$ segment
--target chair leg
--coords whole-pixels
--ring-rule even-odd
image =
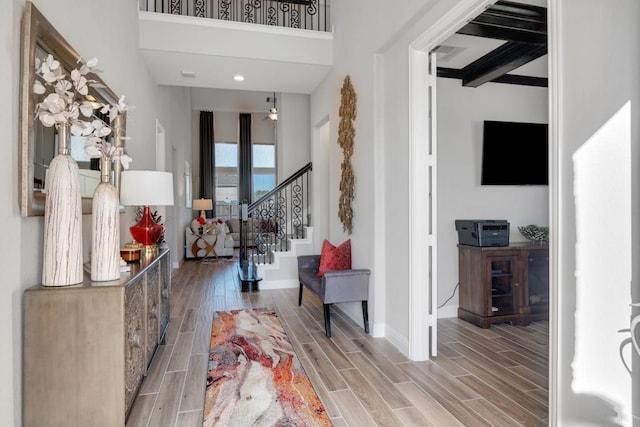
[[[332,304],[323,304],[324,312],[324,318],[326,335],[329,339],[331,336],[330,313],[330,305]]]
[[[304,284],[300,283],[299,294],[298,305],[301,306],[302,301],[303,289],[303,285]]]
[[[364,329],[365,333],[369,334],[369,330],[368,311],[368,303],[365,299],[362,303],[363,316],[364,324]]]

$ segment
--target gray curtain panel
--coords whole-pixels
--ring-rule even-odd
[[[213,112],[207,111],[200,111],[200,118],[200,198],[212,199],[215,207],[215,155],[214,132],[214,116]],[[208,211],[207,216],[213,216],[213,211]]]
[[[252,140],[251,132],[252,120],[252,115],[247,113],[240,113],[239,118],[239,137],[240,141],[239,146],[239,199],[242,203],[246,202],[250,204],[252,201]]]

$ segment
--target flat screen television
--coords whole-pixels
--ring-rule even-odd
[[[548,124],[493,121],[484,121],[483,134],[481,178],[481,185],[548,185]]]

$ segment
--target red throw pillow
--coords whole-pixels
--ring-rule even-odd
[[[337,270],[346,270],[351,269],[351,244],[349,239],[344,242],[337,247],[333,246],[330,242],[325,239],[323,242],[319,265],[319,269],[317,275],[318,277],[322,277],[326,271]]]

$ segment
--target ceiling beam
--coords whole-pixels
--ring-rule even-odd
[[[479,22],[472,21],[456,32],[465,35],[496,39],[534,44],[545,44],[547,40],[547,35],[544,33],[531,32],[502,26],[489,25]]]
[[[500,1],[488,8],[481,14],[458,31],[460,34],[535,44],[547,44],[547,29],[546,8],[505,1]]]
[[[463,77],[463,86],[470,87],[477,87],[484,83],[491,81],[525,64],[546,54],[547,50],[547,45],[530,44],[514,42],[506,42],[506,43],[475,61],[462,69]]]
[[[490,81],[493,83],[511,84],[536,87],[548,87],[548,78],[509,74],[505,74]],[[437,67],[437,77],[457,79],[462,80],[463,76],[462,70],[458,69],[442,67]]]

